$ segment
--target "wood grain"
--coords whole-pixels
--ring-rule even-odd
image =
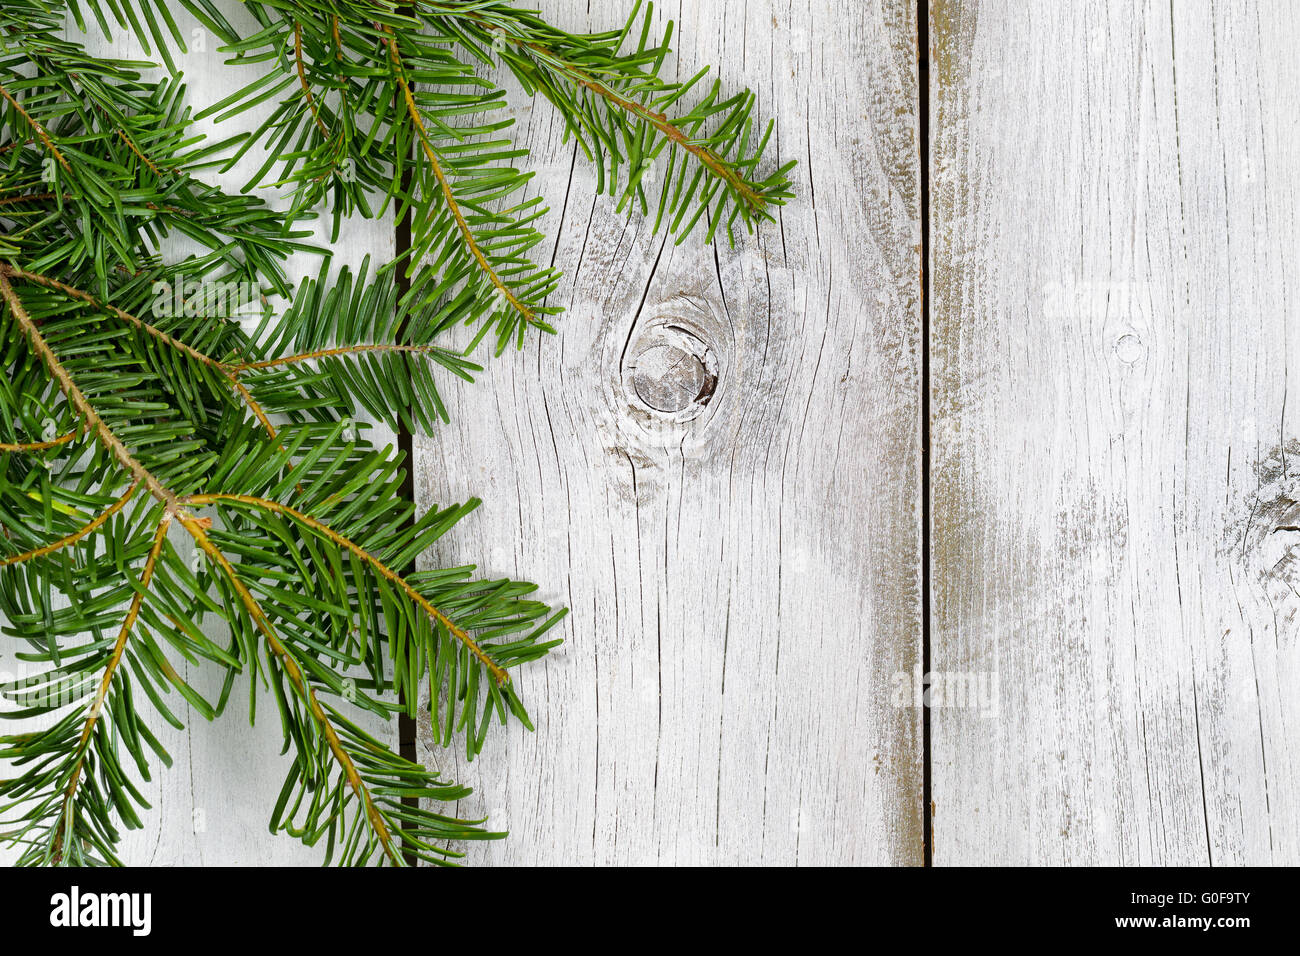
[[[1251,864],[1300,862],[1300,732],[1294,543],[1294,471],[1299,464],[1287,387],[1296,356],[1300,78],[1294,51],[1300,30],[1289,3],[1022,4],[940,0],[931,10],[932,68],[933,663],[943,675],[996,674],[996,707],[941,706],[933,714],[936,864]]]
[[[571,607],[559,651],[516,677],[538,731],[501,734],[472,765],[425,747],[426,759],[479,789],[461,808],[511,829],[508,841],[469,848],[471,863],[546,864],[921,863],[921,712],[891,692],[898,676],[911,674],[920,657],[919,188],[914,4],[701,0],[658,7],[677,21],[678,73],[712,63],[728,89],[755,88],[762,117],[777,116],[776,155],[797,158],[796,197],[774,224],[732,250],[694,237],[678,247],[594,195],[594,177],[548,105],[522,105],[518,132],[553,210],[546,224],[553,244],[539,254],[565,269],[559,335],[492,362],[478,384],[451,395],[452,425],[417,443],[417,494],[422,506],[479,495],[487,504],[429,557],[538,581],[545,597]],[[620,22],[632,4],[554,1],[545,13],[568,28],[604,29]]]

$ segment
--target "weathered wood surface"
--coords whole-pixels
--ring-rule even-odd
[[[1299,566],[1289,548],[1300,463],[1288,377],[1296,354],[1300,65],[1294,54],[1300,27],[1288,3],[984,3],[944,0],[932,7],[933,666],[940,674],[997,674],[996,716],[976,706],[936,708],[932,718],[936,864],[1250,864],[1300,862],[1300,695],[1296,695]]]
[[[1300,69],[1291,53],[1299,29],[1287,4],[1015,4],[940,1],[931,10],[932,533],[934,862],[938,863],[1300,863],[1297,612],[1300,608],[1300,443],[1287,408],[1297,267]],[[558,653],[517,676],[539,729],[500,735],[474,764],[425,746],[422,755],[478,790],[460,809],[511,828],[510,841],[468,846],[470,863],[920,863],[922,722],[911,696],[920,655],[919,204],[913,4],[702,0],[671,5],[682,72],[712,62],[729,87],[754,86],[763,116],[777,116],[779,156],[799,158],[796,202],[737,249],[667,241],[614,213],[548,106],[520,102],[518,132],[553,208],[545,257],[566,269],[560,334],[491,363],[478,384],[450,389],[452,425],[417,443],[418,493],[423,505],[481,495],[486,505],[430,557],[539,581],[544,596],[572,608]],[[273,719],[251,730],[235,705],[223,720],[164,737],[176,763],[150,786],[155,812],[123,848],[132,863],[317,863],[321,855],[264,829],[285,768]],[[184,64],[196,104],[232,87],[212,38]],[[571,27],[607,27],[631,6],[551,0],[545,10]],[[356,226],[334,250],[340,262],[392,248],[391,224]],[[114,49],[139,55],[129,36]]]
[[[491,363],[478,384],[453,391],[450,426],[417,443],[417,496],[423,505],[480,495],[486,503],[433,557],[540,582],[544,596],[571,608],[561,649],[516,677],[538,731],[501,734],[472,765],[425,747],[424,757],[478,790],[461,808],[509,827],[510,840],[469,847],[469,862],[522,864],[833,863],[921,863],[921,713],[894,689],[920,657],[919,186],[914,3],[701,0],[663,6],[677,23],[678,70],[686,76],[710,62],[730,89],[752,86],[764,117],[776,116],[779,159],[795,157],[798,197],[772,225],[734,250],[693,237],[680,247],[615,213],[547,104],[522,107],[518,133],[553,209],[546,226],[554,242],[539,254],[565,269],[559,335]],[[546,13],[570,28],[606,28],[621,21],[632,4],[549,0]]]

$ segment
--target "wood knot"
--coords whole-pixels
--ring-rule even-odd
[[[1300,615],[1300,470],[1300,443],[1292,438],[1255,464],[1256,488],[1228,517],[1224,544],[1235,561],[1247,569],[1248,578],[1258,582],[1269,600],[1275,621],[1291,627]]]
[[[707,386],[708,376],[702,360],[692,353],[673,345],[656,345],[640,353],[631,367],[633,390],[647,407],[659,411],[673,413],[682,411],[697,401],[707,402],[712,392]]]
[[[690,421],[701,413],[713,398],[718,382],[717,362],[714,352],[699,334],[679,323],[652,324],[629,348],[623,369],[623,377],[629,400],[642,412],[680,422]]]
[[[1135,364],[1144,356],[1146,348],[1140,337],[1130,332],[1122,335],[1115,341],[1114,352],[1121,362],[1127,365]]]

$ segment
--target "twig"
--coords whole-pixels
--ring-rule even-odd
[[[15,267],[0,264],[0,275],[7,275],[42,285],[84,302],[114,316],[187,356],[215,370],[228,380],[272,439],[277,438],[277,433],[268,417],[246,387],[239,382],[232,367],[171,336],[140,318],[108,303],[102,302],[90,294],[52,278]]]
[[[512,308],[516,310],[529,324],[538,324],[538,317],[518,299],[492,267],[477,241],[456,199],[447,176],[429,140],[427,131],[409,86],[406,81],[399,53],[397,39],[390,27],[385,26],[385,30],[389,35],[390,56],[394,66],[395,76],[402,91],[407,110],[435,177],[440,185],[444,198],[469,249],[483,271]]]
[[[110,685],[124,653],[128,638],[139,614],[145,593],[152,579],[157,561],[166,539],[166,533],[171,520],[169,512],[164,514],[155,532],[154,540],[141,576],[139,584],[115,643],[95,698],[88,712],[77,747],[76,759],[70,779],[65,789],[63,804],[52,850],[56,862],[61,862],[63,833],[70,823],[69,817],[84,767],[85,757],[94,728],[99,718],[108,695]]]
[[[15,452],[35,452],[49,449],[63,445],[73,440],[80,434],[81,430],[77,429],[48,441],[21,443],[0,443],[0,452],[10,453]]]
[[[93,533],[127,504],[139,485],[138,480],[131,484],[127,491],[108,508],[77,531],[56,541],[33,550],[17,555],[0,559],[0,567],[14,565],[51,554],[83,539]]]
[[[437,346],[425,345],[383,344],[365,344],[351,346],[332,348],[256,362],[239,364],[229,367],[236,373],[251,370],[258,370],[332,357],[370,352],[398,352],[424,354],[437,350]]]
[[[379,837],[386,855],[396,865],[402,865],[402,858],[392,845],[392,837],[382,816],[378,811],[351,758],[346,751],[311,687],[307,683],[297,663],[279,638],[265,613],[251,593],[235,573],[234,569],[222,551],[213,544],[198,520],[184,513],[179,519],[198,545],[222,570],[256,626],[263,633],[272,652],[280,661],[291,683],[305,702],[322,730],[332,754],[343,770],[352,790],[362,802],[372,826]]]
[[[105,423],[46,342],[9,282],[11,270],[0,268],[0,294],[8,304],[16,322],[27,336],[33,350],[46,366],[50,374],[75,410],[81,415],[90,431],[94,432],[109,453],[158,499],[174,511],[178,505],[176,496],[159,482]]]
[[[305,70],[303,56],[301,24],[294,21],[294,49],[297,71],[306,102],[316,125],[322,135],[328,140],[329,132],[320,118]]]
[[[724,181],[755,210],[762,209],[768,205],[768,198],[757,191],[728,163],[714,151],[696,142],[673,122],[668,116],[621,94],[596,76],[567,61],[543,45],[498,29],[482,15],[457,11],[455,14],[478,23],[509,42],[528,50],[585,88],[599,95],[619,108],[648,123],[658,130],[669,140],[697,158],[703,165]]]
[[[0,95],[10,103],[14,108],[31,126],[47,149],[67,172],[71,174],[72,170],[67,160],[54,144],[52,140],[42,125],[29,115],[19,102],[4,86],[0,83]]]

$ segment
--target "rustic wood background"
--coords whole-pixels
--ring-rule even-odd
[[[1136,2],[1021,4],[943,1],[931,6],[933,666],[936,671],[997,672],[1000,694],[996,718],[969,707],[932,710],[935,864],[1300,864],[1300,694],[1296,690],[1300,566],[1292,555],[1292,474],[1300,463],[1286,398],[1296,350],[1300,148],[1300,25],[1294,3]]]
[[[468,847],[470,864],[923,864],[925,814],[930,813],[934,864],[1300,863],[1299,652],[1300,443],[1286,413],[1300,253],[1296,187],[1300,165],[1300,24],[1290,3],[932,1],[925,50],[912,0],[677,0],[660,6],[677,24],[675,69],[686,76],[710,62],[730,88],[755,88],[762,116],[778,118],[774,155],[798,158],[795,202],[735,249],[694,238],[679,246],[614,213],[551,107],[516,96],[519,136],[551,207],[542,257],[565,269],[559,334],[491,363],[478,383],[451,391],[452,425],[415,441],[417,498],[423,506],[480,495],[485,506],[427,558],[537,580],[544,596],[570,608],[561,649],[517,677],[538,730],[501,734],[473,764],[420,740],[421,757],[477,789],[461,808],[510,828],[510,840]],[[168,738],[177,767],[155,781],[151,829],[131,835],[125,857],[135,863],[319,863],[319,854],[265,831],[283,771],[278,729],[230,716]],[[632,1],[539,0],[549,17],[571,29],[620,23]],[[234,86],[213,39],[185,61],[194,101],[206,104]],[[356,226],[335,250],[342,262],[392,253],[392,222]],[[919,686],[927,634],[932,678],[929,788]],[[130,37],[112,48],[139,55]]]

